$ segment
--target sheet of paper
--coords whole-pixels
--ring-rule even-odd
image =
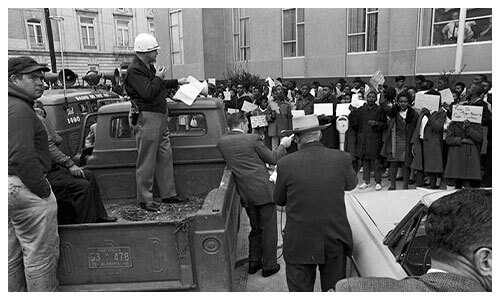
[[[225,91],[223,92],[224,96],[224,101],[230,101],[231,99],[231,93],[229,91]]]
[[[378,85],[382,84],[382,86],[385,82],[385,79],[381,71],[379,70],[377,70],[370,79],[370,85],[371,83],[373,87],[378,88]]]
[[[338,103],[336,109],[336,116],[348,116],[350,113],[351,112],[349,108],[350,104],[351,103]]]
[[[209,78],[208,81],[209,85],[210,84],[216,85],[216,79],[214,78]]]
[[[189,83],[189,84],[193,85],[199,89],[201,91],[203,88],[203,86],[201,82],[192,76],[191,75],[186,79]]]
[[[448,88],[440,91],[442,103],[445,103],[452,104],[454,101],[453,95],[450,89]]]
[[[351,103],[350,104],[354,107],[358,108],[364,105],[367,102],[364,100],[359,100],[359,99],[357,96],[356,99],[352,99]]]
[[[305,116],[305,111],[303,110],[291,110],[292,116],[293,117]]]
[[[452,117],[452,121],[462,122],[466,120],[469,120],[469,122],[474,123],[481,124],[482,119],[483,107],[481,106],[459,105],[457,105],[453,107]]]
[[[185,84],[180,86],[173,98],[179,100],[183,102],[189,106],[191,106],[194,101],[197,97],[201,90],[202,89],[198,89],[195,85],[189,84]]]
[[[250,102],[246,101],[244,101],[242,106],[241,109],[242,111],[246,112],[250,112],[256,109],[258,106]]]
[[[268,123],[265,115],[259,115],[257,116],[252,116],[250,117],[251,127],[253,128],[264,127],[268,126]]]
[[[237,113],[240,111],[237,109],[228,108],[227,112],[229,113],[227,114],[232,114]]]
[[[427,108],[431,113],[439,110],[439,102],[440,96],[436,95],[432,95],[421,93],[417,93],[415,97],[415,101],[414,108],[421,110],[423,107]]]
[[[333,116],[334,112],[333,111],[333,104],[331,103],[314,103],[314,114],[317,115]]]

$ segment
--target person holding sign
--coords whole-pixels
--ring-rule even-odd
[[[254,126],[254,124],[251,124],[252,130],[252,134],[258,134],[264,141],[266,145],[271,149],[272,145],[268,133],[268,124],[276,119],[276,112],[272,110],[268,104],[267,96],[262,95],[256,100],[255,104],[259,106],[253,111],[252,110],[250,119],[252,123],[252,117],[260,116],[264,116],[267,123],[265,126]]]
[[[337,108],[337,104],[338,100],[333,93],[333,86],[328,84],[323,87],[323,93],[320,97],[316,99],[315,103],[327,103],[333,105],[333,115],[318,115],[320,125],[332,124],[331,125],[321,130],[322,134],[321,143],[328,148],[335,149],[339,149],[339,133],[337,130],[335,125],[336,119],[335,113]]]
[[[356,156],[362,160],[363,164],[363,177],[364,183],[359,186],[360,189],[366,189],[370,184],[370,176],[372,169],[374,169],[376,186],[375,188],[377,191],[382,189],[381,182],[382,178],[380,161],[381,163],[381,158],[380,153],[382,145],[382,136],[383,132],[387,127],[387,117],[383,110],[376,104],[377,95],[375,91],[373,90],[368,92],[366,99],[368,103],[361,107],[357,111],[357,117],[353,121],[351,126],[356,135]]]
[[[464,187],[479,187],[481,179],[480,146],[483,139],[483,135],[481,125],[476,123],[471,123],[468,119],[462,122],[452,121],[447,130],[446,141],[448,145],[448,158],[444,175],[448,186],[454,186],[458,189]]]
[[[310,88],[308,84],[303,84],[301,87],[300,91],[301,97],[299,98],[298,96],[296,103],[296,110],[304,110],[305,115],[313,114],[314,110],[314,98],[310,92]]]
[[[410,168],[413,157],[411,150],[411,139],[417,122],[418,116],[414,109],[410,107],[410,97],[405,91],[397,95],[397,101],[387,113],[390,118],[388,129],[384,135],[383,139],[384,143],[381,152],[382,156],[385,156],[390,165],[390,179],[391,185],[388,190],[396,190],[396,180],[398,167],[401,167],[403,171],[403,189],[408,189],[410,173]]]
[[[277,261],[277,224],[276,205],[273,200],[273,186],[269,179],[269,174],[265,163],[275,165],[280,158],[286,155],[286,150],[291,144],[293,137],[284,137],[276,150],[272,151],[267,148],[259,135],[255,134],[247,134],[248,122],[246,116],[241,112],[228,116],[227,123],[231,130],[221,137],[217,143],[217,147],[224,158],[228,167],[233,173],[236,185],[242,204],[246,211],[250,221],[251,231],[249,235],[249,273],[253,274],[262,268],[262,277],[268,277],[279,271],[280,267]]]

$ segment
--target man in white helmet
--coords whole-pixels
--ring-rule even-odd
[[[136,177],[137,201],[141,208],[151,211],[159,211],[159,204],[153,201],[153,185],[155,177],[160,195],[163,203],[174,203],[179,201],[175,187],[172,153],[168,125],[168,115],[166,97],[166,90],[187,82],[185,78],[171,80],[165,79],[166,69],[162,66],[157,71],[154,66],[158,52],[159,46],[155,37],[146,33],[141,33],[135,38],[134,49],[136,56],[128,68],[123,85],[131,99],[133,108],[138,109],[138,115],[130,117],[134,131],[137,147]]]

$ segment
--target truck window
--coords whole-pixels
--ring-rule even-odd
[[[174,113],[169,116],[169,128],[171,136],[201,136],[206,134],[207,130],[206,118],[204,114],[200,113]]]
[[[111,119],[111,127],[110,125],[111,131],[111,138],[114,139],[132,139],[133,137],[131,128],[129,124],[128,115],[122,115],[124,116],[115,117]]]

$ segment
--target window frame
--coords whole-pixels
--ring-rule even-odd
[[[173,138],[185,138],[200,137],[204,136],[208,134],[208,130],[207,117],[204,111],[188,111],[180,110],[178,111],[169,111],[169,118],[168,116],[169,122],[170,136]],[[180,115],[185,115],[190,117],[193,116],[202,116],[205,126],[199,130],[192,130],[190,131],[186,130],[182,132],[176,127],[172,127],[170,123],[174,117],[178,120]],[[185,132],[190,132],[193,134],[185,134]],[[177,125],[180,125],[178,121],[177,120]]]
[[[151,35],[155,36],[155,28],[154,19],[149,17],[147,18],[148,26],[148,31],[150,35],[151,33]]]
[[[284,33],[285,31],[285,22],[284,13],[285,11],[294,10],[295,12],[294,16],[295,24],[295,40],[289,40],[285,41],[285,36],[282,34],[282,44],[283,59],[290,59],[301,58],[305,57],[305,8],[282,8],[282,14],[281,12],[282,22],[282,33]],[[285,56],[285,44],[294,44],[295,56]],[[302,40],[299,40],[299,27],[303,27],[304,36]],[[298,10],[300,9],[302,10],[303,20],[300,22],[298,22]],[[302,44],[302,48],[303,54],[302,52],[300,56],[298,52],[300,42]]]
[[[116,35],[117,39],[116,40],[116,46],[120,47],[121,48],[128,48],[132,47],[131,40],[131,20],[129,19],[119,18],[115,18],[115,23]],[[125,45],[124,40],[125,42],[125,29],[128,43],[128,45]],[[125,26],[118,24],[121,22],[126,22],[127,24],[126,29]],[[119,43],[119,42],[120,34],[122,39],[122,44]]]
[[[458,42],[452,43],[434,44],[434,25],[445,24],[451,21],[450,20],[435,22],[436,9],[440,9],[438,8],[419,8],[418,13],[418,38],[417,49],[439,48],[452,47],[456,47]],[[423,41],[424,29],[422,24],[425,23],[423,9],[432,9],[431,18],[431,24],[430,29],[431,29],[429,41],[430,41],[430,45],[422,45]],[[493,38],[490,40],[480,41],[464,42],[463,44],[464,46],[473,44],[474,45],[489,43],[492,43]],[[479,19],[484,19],[492,16],[492,14],[476,17],[465,18],[465,22],[478,20]],[[465,8],[466,10],[475,8]],[[460,15],[459,20],[460,22]]]
[[[232,11],[233,42],[234,55],[233,56],[234,61],[239,62],[245,62],[250,60],[250,50],[249,31],[248,27],[250,18],[245,8],[233,8]],[[242,33],[242,25],[245,24],[244,28],[246,29]],[[246,43],[243,42],[245,41],[244,36],[246,39]]]
[[[79,25],[80,30],[79,30],[81,37],[81,41],[83,49],[93,49],[97,50],[98,49],[97,44],[97,28],[95,24],[95,22],[97,18],[96,16],[86,15],[78,15],[78,19]],[[90,32],[89,28],[93,29],[93,40],[94,44],[93,45],[89,42],[92,40],[90,37]],[[82,22],[82,18],[91,19],[92,19],[92,24]],[[86,32],[87,38],[86,36],[86,41],[83,33],[84,31],[84,26]]]
[[[182,13],[182,9],[174,9],[169,11],[169,33],[171,37],[171,59],[172,65],[184,65],[184,55],[183,38]],[[178,37],[179,49],[178,51],[174,51],[174,40],[172,28],[175,28],[173,27],[178,27]],[[174,14],[178,14],[178,19],[177,24],[173,25],[172,22],[172,15]],[[174,59],[175,54],[179,54],[180,63],[175,63]]]
[[[43,31],[42,21],[35,18],[31,18],[27,20],[26,21],[27,39],[30,46],[30,48],[45,48],[45,43]],[[31,40],[30,31],[30,27],[32,26],[33,27],[34,37],[34,41]],[[36,31],[39,26],[39,30],[40,36],[38,36]],[[40,41],[37,39],[40,38]]]
[[[349,55],[361,54],[372,53],[377,53],[378,49],[378,19],[379,9],[375,8],[370,11],[370,8],[347,8],[347,12],[346,16],[347,20],[347,26],[346,30],[347,38],[347,45],[346,53]],[[365,9],[364,17],[365,15],[364,22],[363,26],[364,28],[364,32],[349,33],[349,27],[350,23],[349,18],[349,11],[352,9]],[[375,43],[375,50],[368,50],[368,38],[369,32],[368,23],[368,16],[372,14],[376,14],[377,26],[376,30],[377,34],[376,35],[377,39]],[[363,51],[355,51],[349,52],[349,37],[355,36],[359,36],[364,35],[364,46]]]

